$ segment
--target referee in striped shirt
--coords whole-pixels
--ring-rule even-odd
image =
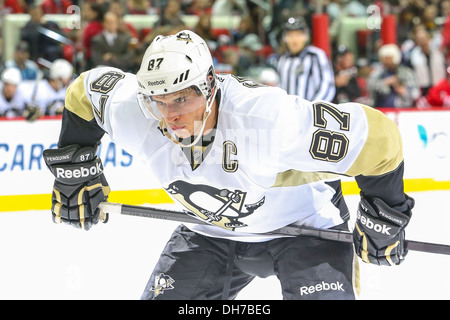
[[[283,36],[283,40],[287,48],[287,52],[278,58],[275,62],[271,63],[276,69],[280,77],[280,82],[279,86],[285,90],[290,94],[297,95],[309,101],[318,100],[332,101],[336,91],[335,86],[333,69],[325,52],[320,48],[307,44],[309,39],[309,29],[305,21],[301,18],[296,18],[290,17],[285,25]]]

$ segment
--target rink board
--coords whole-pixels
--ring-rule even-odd
[[[56,147],[61,125],[61,118],[45,118],[32,123],[19,119],[8,120],[0,119],[0,211],[49,210],[53,179],[42,158],[42,150]],[[450,110],[433,109],[428,111],[387,110],[386,114],[398,124],[403,139],[405,163],[405,192],[440,190],[450,190],[450,126]],[[105,135],[99,150],[104,166],[105,174],[112,190],[109,201],[131,204],[165,204],[173,202],[153,176],[152,172],[123,149],[115,144]],[[343,188],[346,195],[359,194],[359,189],[352,178],[343,178]]]

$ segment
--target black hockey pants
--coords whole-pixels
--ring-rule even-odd
[[[240,291],[257,276],[264,278],[271,275],[276,275],[280,282],[284,299],[355,299],[354,287],[357,265],[352,244],[325,240],[309,237],[288,237],[257,243],[240,242],[203,236],[191,231],[181,224],[174,232],[166,246],[140,299],[167,299],[171,300],[184,299],[234,299]]]

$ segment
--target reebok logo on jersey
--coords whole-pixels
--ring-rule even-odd
[[[148,86],[156,86],[166,84],[166,80],[164,79],[159,79],[161,80],[148,81]]]
[[[341,291],[346,292],[343,288],[343,284],[338,281],[332,283],[328,283],[323,281],[322,282],[313,286],[304,286],[300,287],[300,295],[306,295],[315,293],[316,292],[333,290],[331,291]]]
[[[102,167],[100,162],[99,162],[89,168],[81,167],[72,170],[68,169],[60,168],[56,168],[56,178],[65,179],[78,178],[82,178],[90,176],[96,176],[101,173],[103,172]]]
[[[363,225],[367,228],[375,231],[376,232],[388,235],[392,235],[388,231],[392,228],[382,224],[374,223],[370,218],[360,214],[362,213],[358,209],[357,214],[357,218],[361,223]]]

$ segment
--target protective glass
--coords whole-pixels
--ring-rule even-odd
[[[191,87],[170,94],[150,96],[138,90],[137,96],[142,110],[147,118],[153,117],[159,120],[166,119],[190,113],[206,105],[206,98],[202,95],[197,93],[196,90]]]

